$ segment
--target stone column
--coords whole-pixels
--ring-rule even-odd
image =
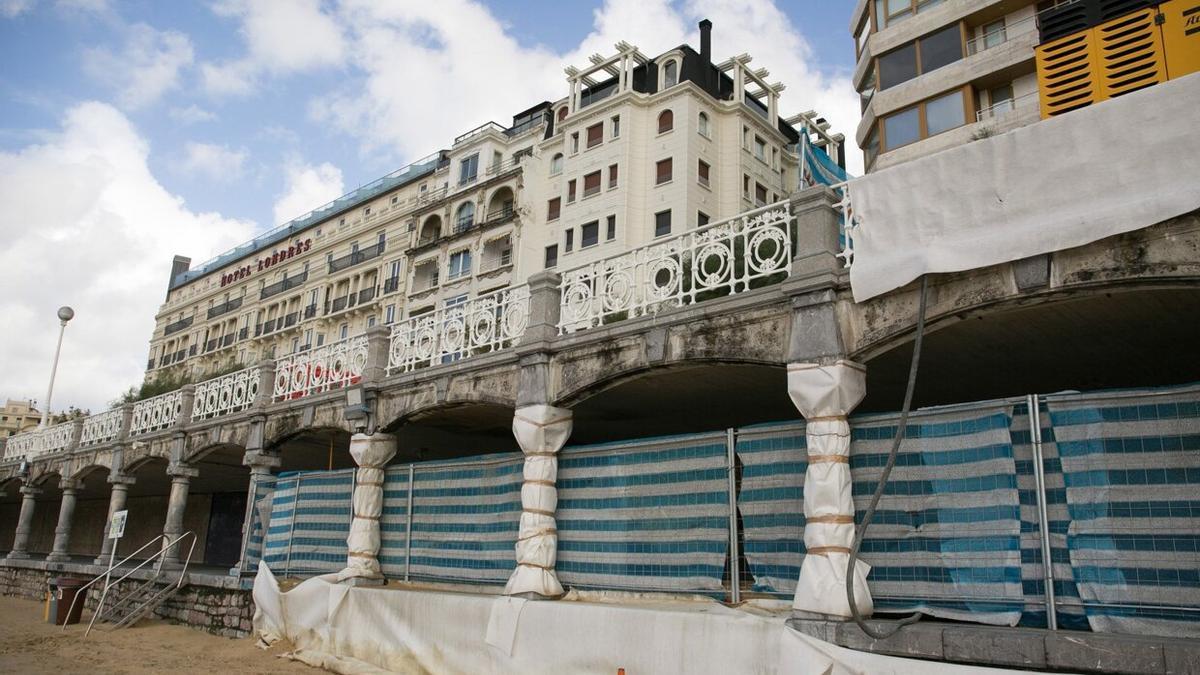
[[[356,433],[351,438],[350,453],[358,465],[353,495],[353,517],[348,538],[348,551],[347,566],[338,573],[338,581],[350,580],[353,585],[382,584],[384,579],[377,556],[381,545],[380,524],[383,502],[384,468],[397,452],[397,441],[394,436],[382,433],[368,434]]]
[[[865,368],[859,364],[840,359],[831,365],[812,363],[794,363],[788,365],[788,387],[790,397],[805,418],[808,461],[804,484],[804,511],[806,519],[804,538],[807,553],[803,561],[793,604],[793,610],[803,614],[842,619],[851,617],[845,590],[845,574],[855,531],[851,476],[849,463],[850,431],[847,415],[865,396]],[[869,615],[874,607],[865,581],[870,567],[860,560],[856,566],[855,591],[856,603],[861,614]]]
[[[190,483],[190,479],[198,475],[198,470],[181,463],[173,463],[168,467],[167,474],[171,477],[172,482],[166,519],[164,526],[164,533],[169,543],[174,541],[184,534],[183,521],[186,508]],[[190,540],[171,547],[163,556],[163,567],[177,567],[181,565],[182,550],[191,545]]]
[[[22,501],[12,549],[6,558],[11,560],[26,559],[30,557],[27,551],[28,541],[32,528],[32,523],[36,505],[36,497],[42,493],[41,489],[29,484],[21,486]]]
[[[81,482],[64,478],[59,480],[62,493],[59,516],[53,543],[52,552],[47,556],[46,561],[60,562],[69,560],[68,550],[72,525],[72,521],[76,503],[77,492]]]
[[[505,594],[532,597],[558,597],[564,593],[555,570],[557,554],[557,533],[555,515],[557,503],[557,452],[563,447],[573,428],[573,414],[571,410],[545,405],[529,405],[517,409],[514,415],[513,432],[525,456],[522,491],[522,512],[516,550],[517,566],[506,586]]]
[[[281,466],[281,459],[279,455],[253,450],[246,453],[242,462],[250,467],[250,483],[248,489],[247,505],[243,523],[239,563],[228,572],[232,576],[240,576],[248,567],[246,557],[250,537],[253,535],[254,513],[256,506],[256,498],[261,494],[269,507],[272,493],[274,489],[275,477],[272,472]],[[262,519],[261,524],[264,531],[264,544],[267,524],[266,519]]]
[[[108,566],[114,542],[109,536],[109,527],[115,513],[125,509],[128,489],[135,481],[134,477],[117,474],[109,476],[108,481],[111,485],[110,501],[106,519],[103,526],[102,548],[94,564]]]

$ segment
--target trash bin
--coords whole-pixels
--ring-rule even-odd
[[[52,596],[49,614],[55,625],[74,624],[79,622],[86,599],[86,590],[79,591],[88,582],[84,580],[67,577],[60,577],[50,581]],[[75,599],[77,595],[81,596],[76,603]]]

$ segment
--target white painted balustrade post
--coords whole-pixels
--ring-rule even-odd
[[[855,530],[851,475],[849,462],[850,428],[847,419],[850,411],[860,403],[865,394],[865,368],[854,362],[839,360],[829,365],[814,363],[793,363],[788,365],[788,389],[790,397],[806,420],[807,466],[804,481],[805,546],[807,551],[803,561],[792,608],[803,614],[845,619],[851,616],[845,589],[845,575]],[[855,572],[855,598],[860,613],[865,616],[873,612],[873,605],[866,581],[870,566],[859,560]]]

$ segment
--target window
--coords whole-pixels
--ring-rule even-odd
[[[963,46],[962,31],[959,24],[955,24],[884,54],[879,57],[879,89],[885,89],[903,83],[921,74],[927,73],[959,60],[963,57]]]
[[[673,112],[670,110],[664,110],[658,117],[658,133],[663,133],[671,131],[673,128]]]
[[[601,145],[603,141],[603,122],[587,127],[586,134],[586,146],[588,149]]]
[[[393,195],[392,194],[390,203],[394,206],[394,205],[398,204],[399,199],[398,195]]]
[[[576,132],[571,134],[571,153],[575,154],[579,152],[579,136],[578,132]]]
[[[583,197],[586,198],[599,193],[601,189],[601,171],[595,171],[584,176],[583,183]]]
[[[476,153],[460,161],[460,173],[459,184],[462,185],[472,182],[477,178],[479,155]]]
[[[620,116],[615,116],[611,118],[611,138],[618,138],[620,135]]]
[[[492,166],[494,171],[498,170],[503,161],[502,153],[498,151],[493,151],[493,157]]]
[[[698,132],[703,136],[708,137],[710,136],[709,123],[709,116],[704,112],[700,112],[698,116]]]
[[[749,199],[750,197],[750,176],[743,174],[743,194],[744,198]]]
[[[613,241],[616,237],[616,215],[608,215],[606,222],[606,241]]]
[[[615,189],[618,185],[618,164],[609,165],[608,172],[608,189]]]
[[[563,169],[563,153],[557,153],[551,158],[550,171],[550,175],[557,175],[561,173]]]
[[[557,115],[557,120],[560,121],[564,120],[568,113],[568,108],[565,106],[558,110]]]
[[[377,245],[379,252],[383,252],[385,248],[386,240],[386,231],[381,232],[377,233]],[[305,273],[308,271],[306,262]]]
[[[363,210],[363,217],[366,218],[370,216],[371,214],[371,208],[370,206],[366,206]]]
[[[599,240],[599,221],[592,221],[582,225],[580,241],[581,248],[586,248],[598,244]]]
[[[655,236],[662,236],[670,234],[671,228],[671,210],[666,210],[655,214]]]
[[[877,88],[877,81],[874,67],[874,63],[870,63],[863,80],[861,87],[858,91],[860,98],[860,104],[861,112],[865,112]]]
[[[390,304],[385,307],[385,324],[389,325],[395,322],[395,310],[396,306],[394,304]]]
[[[710,165],[702,160],[698,160],[698,173],[697,175],[699,184],[707,187],[710,183],[709,172],[710,174]]]
[[[899,22],[927,9],[939,4],[944,0],[875,0],[875,15],[877,27],[881,29]]]
[[[869,16],[864,16],[863,20],[855,32],[856,56],[860,55],[865,47],[870,32],[869,27]]]
[[[553,221],[559,219],[561,212],[561,197],[556,197],[549,200],[548,204],[547,221]]]
[[[963,90],[956,90],[947,94],[924,102],[889,116],[883,119],[883,143],[885,150],[889,151],[965,124],[967,114]]]
[[[339,329],[339,333],[340,339],[346,339],[348,336],[348,324],[342,323]]]
[[[866,139],[863,147],[864,157],[864,165],[867,169],[871,169],[880,149],[878,129],[873,127]]]
[[[449,262],[448,279],[452,279],[471,274],[471,254],[469,249],[464,249],[453,253],[450,256]]]
[[[767,146],[765,141],[760,137],[756,135],[754,138],[754,150],[753,150],[755,157],[764,162],[767,162]]]
[[[761,206],[767,204],[767,191],[765,187],[759,183],[755,183],[755,201],[756,205]]]
[[[367,327],[370,328],[376,325],[377,320],[375,315],[370,315],[367,319]]]
[[[919,106],[915,106],[904,111],[890,115],[884,119],[884,133],[887,140],[887,146],[889,150],[901,147],[921,139],[919,113]]]
[[[549,269],[557,266],[558,260],[558,249],[557,245],[551,245],[546,247],[545,252],[545,268]]]
[[[656,162],[656,185],[660,185],[672,181],[672,157]]]
[[[960,90],[932,100],[925,104],[927,136],[932,136],[963,125],[965,121],[965,111],[963,101],[963,92]]]
[[[678,63],[673,60],[666,62],[663,68],[663,88],[670,87],[678,83]]]
[[[322,332],[321,334],[317,334],[316,339],[316,346],[322,346],[325,342],[325,336]]]
[[[574,242],[574,229],[566,229],[564,237],[564,252],[570,252],[573,250]]]
[[[475,206],[474,202],[469,201],[462,204],[457,211],[455,225],[455,232],[461,232],[467,230],[474,224]]]
[[[710,217],[705,213],[701,211],[698,211],[697,216],[697,227],[703,227],[710,222]]]
[[[1006,31],[1005,20],[1003,19],[984,25],[981,30],[982,36],[982,48],[985,50],[999,45],[1006,41]]]
[[[988,94],[991,115],[996,115],[1014,109],[1014,94],[1012,84],[1008,83],[991,89]]]
[[[567,202],[570,203],[574,202],[576,197],[576,180],[573,179],[568,182],[568,189]]]

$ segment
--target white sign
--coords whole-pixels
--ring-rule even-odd
[[[110,526],[108,538],[113,539],[120,539],[123,535],[125,528],[128,510],[122,510],[113,514]]]

